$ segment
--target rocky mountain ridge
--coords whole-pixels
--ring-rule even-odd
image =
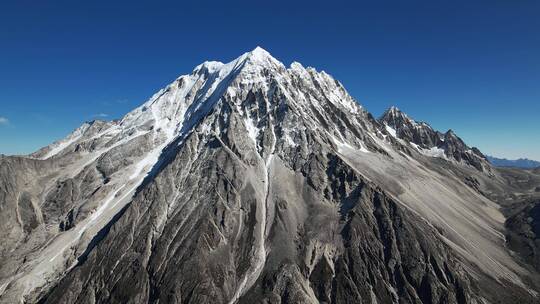
[[[392,106],[380,117],[379,121],[393,134],[398,138],[410,143],[422,153],[430,156],[447,158],[470,165],[482,171],[490,169],[485,156],[475,147],[469,148],[451,129],[444,133],[435,130],[428,124],[424,122],[417,122],[396,107]]]

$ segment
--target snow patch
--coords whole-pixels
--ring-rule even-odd
[[[397,135],[396,130],[386,124],[385,123],[385,128],[388,133],[393,137],[397,139]]]
[[[331,135],[331,137],[336,145],[338,146],[338,152],[341,153],[344,151],[349,150],[359,151],[365,153],[369,153],[372,151],[367,150],[361,142],[359,145],[361,147],[355,147],[346,142],[343,141],[336,138],[335,136]]]
[[[255,125],[252,119],[248,114],[246,118],[244,120],[246,128],[248,132],[249,137],[250,137],[255,145],[256,147],[257,145],[257,137],[260,131]]]
[[[286,132],[284,135],[284,139],[287,144],[292,147],[297,147],[298,145],[293,139],[290,134]]]
[[[428,150],[423,150],[425,155],[432,157],[446,158],[445,151],[442,149],[437,147],[433,147]]]
[[[142,174],[142,172],[146,171],[146,172],[150,171],[151,167],[157,162],[162,151],[163,150],[158,148],[153,150],[149,153],[141,160],[135,165],[135,168],[133,174],[128,179],[132,180],[136,178]]]
[[[410,142],[410,145],[414,147],[416,149],[422,154],[431,157],[435,157],[442,158],[446,159],[446,157],[444,149],[436,147],[433,147],[429,149],[424,149],[420,147],[416,144],[412,142]]]

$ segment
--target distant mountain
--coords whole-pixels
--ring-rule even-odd
[[[487,156],[488,161],[493,165],[497,167],[507,167],[528,168],[526,169],[540,167],[540,162],[538,161],[532,160],[525,158],[520,158],[515,160],[511,160],[503,158],[498,158],[491,156]]]

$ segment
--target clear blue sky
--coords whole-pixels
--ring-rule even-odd
[[[13,0],[0,3],[0,154],[28,153],[66,135],[84,121],[102,117],[106,119],[119,118],[180,75],[188,73],[198,64],[206,60],[228,61],[260,45],[287,65],[294,60],[326,71],[342,82],[351,94],[377,117],[390,105],[396,105],[418,120],[424,120],[441,130],[453,129],[469,144],[495,156],[540,158],[540,0],[501,1],[371,1],[367,3],[334,1],[190,1],[198,4],[151,1],[144,3],[133,1],[43,1]]]

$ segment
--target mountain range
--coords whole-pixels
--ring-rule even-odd
[[[539,272],[540,176],[539,170],[498,169],[477,148],[467,146],[452,130],[440,132],[393,107],[377,119],[351,97],[339,82],[327,73],[294,62],[288,67],[259,47],[228,63],[207,61],[181,76],[118,121],[88,121],[63,139],[26,156],[0,156],[0,303],[468,303],[538,303],[540,288]]]
[[[499,158],[491,156],[486,156],[489,162],[493,165],[499,167],[510,167],[523,168],[530,169],[540,167],[540,162],[538,161],[532,160],[525,158],[521,158],[513,160],[508,159],[504,158]]]

